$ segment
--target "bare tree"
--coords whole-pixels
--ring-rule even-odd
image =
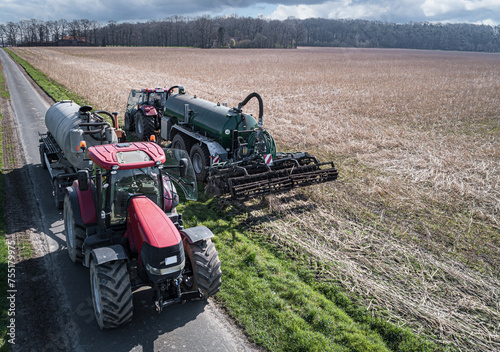
[[[17,45],[17,35],[20,29],[19,25],[12,22],[8,22],[6,26],[5,25],[7,40],[7,44],[13,46]]]
[[[69,30],[69,34],[72,38],[73,40],[77,40],[77,39],[81,34],[81,24],[79,20],[74,20],[68,23]]]
[[[217,29],[216,24],[211,20],[209,16],[203,16],[194,21],[193,26],[193,33],[194,39],[197,44],[200,48],[208,48],[216,37],[216,33]]]
[[[67,21],[68,20],[62,19],[58,21],[60,22],[59,23],[61,32],[60,37],[59,39],[63,39],[66,36],[68,28],[69,28],[69,25]]]
[[[81,33],[80,34],[84,41],[88,43],[89,41],[90,43],[90,37],[89,39],[90,34],[91,24],[90,20],[86,19],[81,19],[80,22]]]
[[[4,47],[5,45],[5,41],[7,37],[7,30],[5,25],[1,24],[0,25],[0,34],[1,46]]]

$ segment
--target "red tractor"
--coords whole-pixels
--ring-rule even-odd
[[[152,89],[146,88],[139,90],[132,89],[127,102],[127,108],[124,116],[125,128],[128,131],[135,132],[137,139],[142,141],[149,140],[150,136],[156,132],[154,131],[160,129],[160,120],[163,115],[164,106],[167,96],[167,90],[159,88]]]
[[[152,288],[156,310],[160,311],[166,306],[194,299],[205,299],[215,294],[220,288],[222,276],[218,254],[212,241],[213,233],[205,226],[183,229],[182,216],[174,209],[180,201],[172,180],[184,191],[187,199],[196,199],[196,181],[192,166],[186,152],[173,149],[163,149],[155,143],[137,142],[96,145],[88,148],[87,153],[93,165],[93,170],[78,170],[76,180],[66,190],[64,201],[64,220],[68,253],[73,263],[81,262],[90,269],[90,287],[96,320],[101,329],[114,328],[131,321],[133,312],[132,292],[145,285]]]

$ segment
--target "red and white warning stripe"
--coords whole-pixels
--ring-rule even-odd
[[[220,161],[220,159],[219,155],[214,155],[216,156],[212,156],[212,164],[219,163]]]
[[[266,154],[268,155],[264,155],[264,162],[268,165],[272,165],[273,163],[272,155],[270,154]]]

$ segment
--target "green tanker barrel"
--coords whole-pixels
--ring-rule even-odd
[[[174,118],[175,122],[181,125],[185,124],[191,127],[197,131],[212,138],[221,144],[224,149],[231,148],[232,131],[236,129],[239,131],[247,130],[251,130],[258,127],[257,121],[251,115],[235,113],[232,109],[186,94],[177,94],[169,97],[165,105],[165,115]],[[186,124],[186,104],[188,107],[188,120]],[[244,115],[244,121],[241,119]]]

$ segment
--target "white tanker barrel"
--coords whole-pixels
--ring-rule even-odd
[[[91,113],[92,108],[89,106],[81,106],[71,101],[60,101],[49,108],[45,116],[45,123],[48,130],[58,144],[67,160],[77,169],[85,169],[91,167],[92,163],[81,149],[80,146],[81,141],[85,141],[87,148],[96,145],[113,143],[117,143],[118,140],[113,128],[102,119],[97,117]]]

